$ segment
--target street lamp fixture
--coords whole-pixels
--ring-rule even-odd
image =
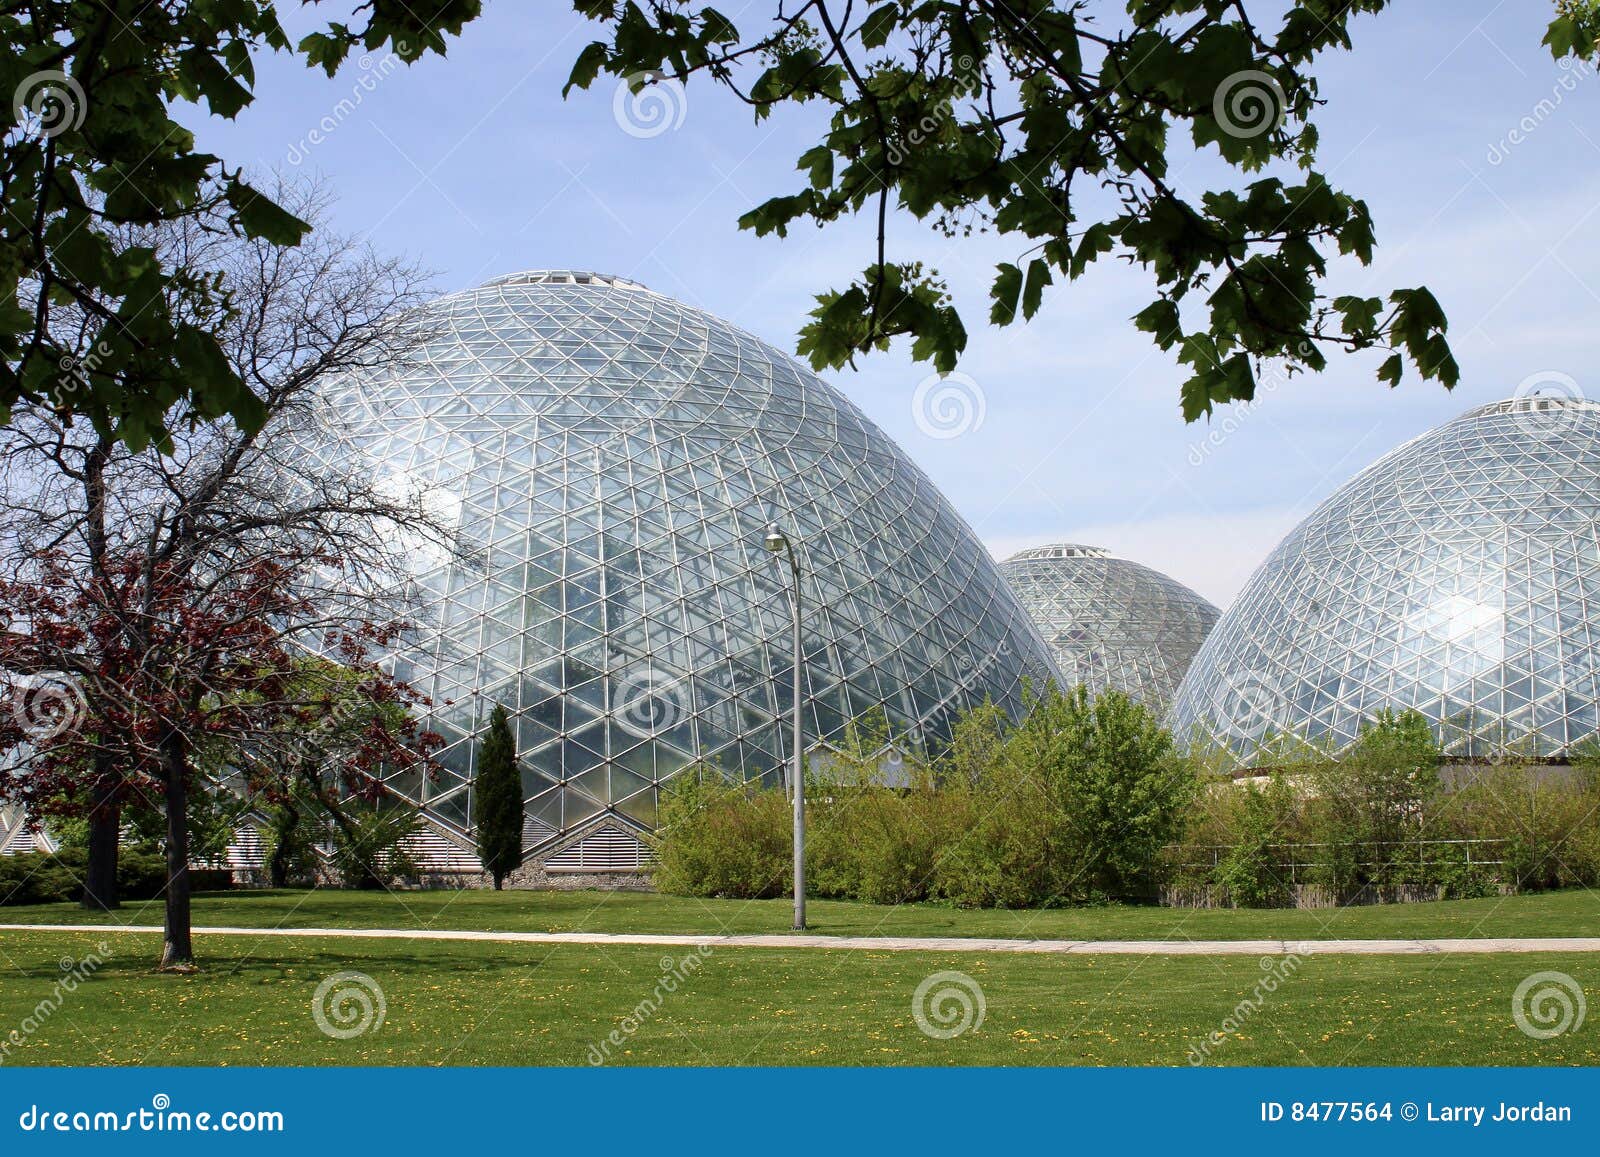
[[[805,831],[804,816],[804,753],[802,723],[802,670],[803,656],[801,626],[801,572],[796,553],[790,540],[773,521],[769,525],[763,540],[764,549],[774,555],[787,554],[792,577],[793,646],[792,665],[792,766],[789,776],[793,806],[794,929],[806,928],[804,852]]]

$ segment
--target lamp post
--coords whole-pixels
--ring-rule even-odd
[[[792,598],[793,626],[792,687],[792,746],[793,768],[791,773],[793,816],[794,929],[805,929],[804,808],[804,766],[802,716],[802,670],[803,654],[801,628],[801,572],[796,553],[790,540],[773,521],[769,525],[763,540],[763,547],[771,554],[787,554],[793,581]]]

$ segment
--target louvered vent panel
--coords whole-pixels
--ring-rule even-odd
[[[555,835],[555,829],[534,819],[533,817],[525,815],[524,820],[522,845],[524,850],[534,847]]]
[[[234,838],[227,848],[227,866],[235,870],[259,870],[265,865],[264,844],[260,830],[253,824],[245,823],[235,830]]]
[[[552,872],[633,872],[646,865],[649,859],[648,851],[634,835],[613,827],[604,827],[554,854],[545,863],[546,870]]]
[[[425,825],[417,834],[403,841],[403,846],[425,872],[436,873],[478,873],[483,870],[481,860],[476,856]]]
[[[13,806],[0,809],[0,855],[15,855],[36,852],[55,852],[58,846],[55,840],[43,829],[30,831],[26,822],[26,815],[20,807]]]

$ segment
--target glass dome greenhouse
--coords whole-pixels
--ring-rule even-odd
[[[1022,551],[1002,562],[1001,571],[1051,649],[1064,685],[1084,684],[1093,694],[1112,687],[1157,711],[1164,710],[1205,637],[1220,614],[1217,609],[1192,590],[1168,576],[1097,547],[1061,543]]]
[[[1169,720],[1179,735],[1227,747],[1248,764],[1268,734],[1288,735],[1340,749],[1382,708],[1419,710],[1433,722],[1447,752],[1465,757],[1511,753],[1555,757],[1596,733],[1600,677],[1600,405],[1578,398],[1533,395],[1479,407],[1393,450],[1332,495],[1276,548],[1210,634],[1180,688]]]
[[[404,774],[389,785],[451,831],[469,833],[476,739],[496,702],[512,713],[526,799],[525,851],[533,861],[579,832],[633,833],[655,824],[660,785],[701,758],[743,778],[778,780],[786,755],[791,669],[789,569],[761,545],[770,519],[795,539],[805,576],[803,726],[814,745],[839,739],[849,720],[881,709],[893,734],[938,738],[956,714],[989,698],[1015,711],[1025,677],[1048,678],[1049,656],[980,542],[919,469],[841,394],[778,350],[712,316],[620,278],[556,270],[507,276],[427,305],[414,319],[426,335],[419,357],[392,375],[349,382],[331,398],[347,448],[401,481],[433,487],[458,525],[471,559],[418,559],[426,605],[416,637],[392,657],[396,673],[434,701],[429,726],[446,737],[435,778]]]

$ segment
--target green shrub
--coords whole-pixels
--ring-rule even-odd
[[[1390,869],[1389,882],[1392,887],[1412,886],[1425,892],[1432,892],[1437,899],[1457,899],[1480,898],[1498,894],[1498,872],[1493,866],[1479,862],[1468,862],[1465,845],[1427,841],[1418,845],[1416,856],[1406,855],[1397,857]]]
[[[87,857],[83,848],[68,846],[54,854],[32,853],[0,857],[0,905],[19,905],[78,901],[81,897]],[[120,848],[118,863],[118,892],[122,900],[145,900],[161,896],[166,882],[166,868],[163,853],[152,845],[133,845]]]
[[[123,846],[119,852],[117,873],[119,897],[125,900],[153,899],[163,894],[167,880],[167,869],[164,851],[154,844]]]
[[[415,879],[420,874],[419,866],[403,845],[406,840],[417,833],[421,822],[416,809],[389,799],[384,805],[373,809],[350,809],[341,813],[344,821],[333,825],[332,865],[343,887],[364,890],[385,888]]]
[[[1194,766],[1177,753],[1170,735],[1151,712],[1118,691],[1107,691],[1091,702],[1081,686],[1066,702],[1065,716],[1073,722],[1067,731],[1067,756],[1059,801],[1094,890],[1122,899],[1154,897],[1160,850],[1182,834],[1186,810],[1200,788]]]
[[[780,789],[732,783],[713,769],[693,768],[677,776],[662,793],[659,830],[656,840],[657,866],[653,881],[659,890],[677,895],[738,898],[771,898],[785,893],[792,881],[792,809],[785,793]]]
[[[1309,775],[1306,829],[1310,843],[1319,845],[1311,879],[1330,888],[1341,899],[1352,897],[1369,887],[1384,893],[1398,884],[1397,866],[1425,835],[1425,821],[1440,791],[1438,768],[1440,750],[1427,719],[1413,710],[1397,714],[1383,710],[1363,727],[1354,746],[1340,758],[1317,762]]]
[[[1571,768],[1509,764],[1458,770],[1448,785],[1439,777],[1440,751],[1427,722],[1417,713],[1379,714],[1364,729],[1356,745],[1336,759],[1302,744],[1294,764],[1259,791],[1221,783],[1198,798],[1190,813],[1185,842],[1166,851],[1180,894],[1251,907],[1288,902],[1294,882],[1323,884],[1343,900],[1388,900],[1419,893],[1448,899],[1492,895],[1507,887],[1527,890],[1600,884],[1600,757],[1576,752]],[[1291,858],[1302,865],[1293,882],[1288,871]]]
[[[1112,692],[1091,703],[1082,690],[1065,696],[1053,690],[1033,704],[1026,722],[1012,730],[988,703],[957,722],[952,745],[931,768],[913,745],[898,745],[902,757],[889,772],[881,761],[890,738],[879,717],[848,727],[838,750],[814,761],[808,780],[807,886],[812,894],[887,904],[937,898],[963,905],[1016,907],[1085,901],[1111,896],[1149,896],[1155,884],[1161,846],[1176,837],[1197,782],[1191,765],[1176,754],[1170,738],[1145,709]],[[685,895],[759,897],[786,894],[791,877],[791,806],[782,790],[732,783],[710,768],[677,779],[664,795],[656,887]]]
[[[1199,787],[1194,765],[1177,753],[1170,736],[1149,711],[1119,692],[1109,690],[1092,701],[1083,687],[1064,693],[1053,687],[1032,704],[1023,722],[998,745],[992,766],[972,787],[976,824],[941,863],[936,882],[937,894],[960,905],[1015,907],[1090,901],[1106,898],[1151,899],[1157,886],[1162,848],[1182,833],[1186,811]]]
[[[1065,901],[1061,882],[1074,882],[1074,867],[1063,862],[1065,824],[1052,806],[1047,778],[1028,767],[1012,744],[1007,745],[1013,758],[1002,758],[971,792],[974,822],[939,861],[934,881],[934,895],[964,907],[1024,907]]]
[[[1236,826],[1231,845],[1216,867],[1212,882],[1222,890],[1228,904],[1235,907],[1281,907],[1293,903],[1294,891],[1285,846],[1294,830],[1294,794],[1282,775],[1272,775],[1263,787],[1251,782],[1240,788],[1225,784],[1226,805]]]
[[[983,704],[961,715],[952,726],[951,740],[938,765],[939,780],[947,786],[956,785],[975,789],[986,779],[1001,757],[1012,722],[1004,711],[987,699]]]
[[[1570,769],[1539,767],[1490,767],[1456,790],[1449,800],[1448,817],[1455,838],[1502,839],[1500,881],[1525,891],[1600,884],[1600,791],[1583,766]]]
[[[1585,821],[1569,832],[1559,851],[1559,858],[1564,870],[1565,884],[1590,888],[1600,886],[1600,793],[1584,801],[1590,806]]]
[[[957,721],[950,745],[931,766],[913,749],[886,783],[882,756],[889,735],[879,718],[848,729],[838,751],[814,762],[808,778],[807,872],[811,895],[885,903],[937,900],[963,906],[1028,907],[1151,897],[1165,884],[1198,902],[1264,907],[1294,903],[1296,884],[1324,884],[1342,901],[1432,895],[1447,899],[1491,895],[1503,888],[1600,886],[1600,756],[1569,769],[1505,767],[1448,787],[1440,783],[1438,747],[1426,721],[1414,712],[1377,715],[1339,759],[1285,736],[1278,743],[1289,763],[1262,783],[1235,784],[1181,754],[1150,713],[1114,691],[1093,700],[1081,690],[1045,693],[1015,727],[988,703]],[[716,768],[702,768],[675,781],[664,794],[656,883],[662,890],[687,895],[759,898],[786,895],[790,887],[792,816],[787,795],[777,788],[733,783]]]
[[[41,853],[27,853],[0,857],[0,905],[25,905],[57,902],[76,899],[82,891],[81,872],[74,872],[59,857]]]
[[[808,815],[807,852],[808,889],[818,896],[857,899],[875,903],[912,902],[928,898],[937,867],[946,849],[970,824],[970,797],[963,777],[955,776],[941,792],[933,773],[916,744],[892,744],[886,720],[877,712],[847,726],[840,748],[814,763],[807,782]],[[891,765],[884,760],[890,748],[899,756]]]
[[[900,789],[880,785],[835,789],[819,784],[808,808],[807,869],[811,888],[818,896],[858,899],[874,903],[900,903],[927,900],[942,854],[963,829],[970,795],[960,788],[941,793],[927,783]]]

